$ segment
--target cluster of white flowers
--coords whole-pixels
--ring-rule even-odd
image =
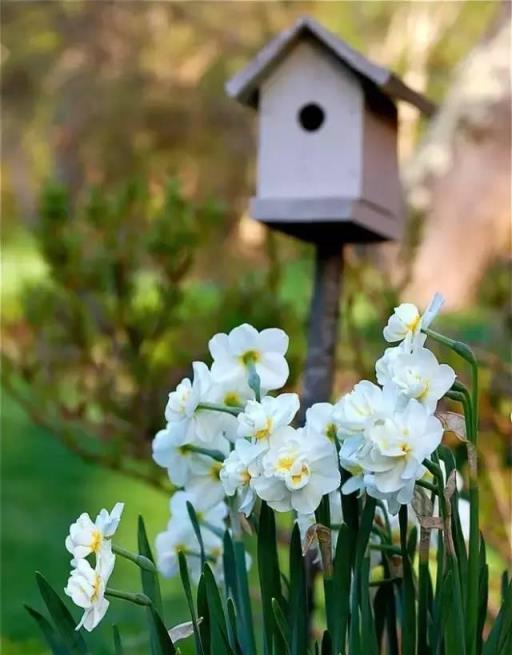
[[[106,509],[102,509],[93,523],[88,513],[83,513],[70,527],[70,531],[65,543],[67,549],[72,555],[72,570],[66,587],[64,591],[73,601],[76,605],[84,610],[82,618],[76,629],[83,627],[88,631],[92,631],[104,616],[110,603],[105,597],[105,590],[115,564],[115,556],[112,550],[111,540],[119,524],[124,507],[124,503],[117,503],[110,514]],[[94,555],[95,561],[93,567],[87,557]]]
[[[156,435],[153,444],[153,459],[168,470],[170,481],[180,488],[171,501],[171,517],[167,530],[158,536],[156,541],[159,569],[167,576],[177,573],[177,553],[188,553],[193,575],[199,575],[199,546],[186,505],[188,500],[197,511],[205,553],[216,569],[222,546],[221,536],[228,511],[226,497],[232,510],[249,516],[258,498],[277,511],[296,511],[301,527],[311,525],[322,497],[340,489],[342,467],[352,475],[341,487],[342,493],[364,492],[387,502],[391,512],[410,502],[416,481],[426,473],[422,461],[431,455],[441,441],[443,430],[441,423],[434,415],[437,403],[453,384],[456,375],[450,367],[439,363],[431,351],[424,347],[426,336],[421,330],[428,327],[442,306],[442,298],[437,294],[423,316],[412,304],[403,304],[396,308],[384,330],[385,340],[400,344],[387,350],[376,365],[377,385],[369,381],[361,381],[335,404],[319,403],[308,409],[304,427],[292,426],[299,407],[299,399],[295,393],[269,394],[281,388],[289,376],[285,357],[289,339],[281,329],[267,329],[260,332],[246,324],[212,338],[209,347],[213,362],[210,368],[202,362],[193,363],[193,379],[184,379],[170,395],[164,415],[168,425]],[[259,377],[260,393],[255,395],[254,373]]]
[[[438,402],[451,387],[455,379],[455,372],[447,364],[439,364],[433,353],[424,347],[426,336],[421,330],[429,326],[442,305],[442,297],[436,294],[423,316],[413,304],[403,304],[396,308],[384,329],[384,337],[389,342],[401,342],[396,347],[388,348],[376,364],[376,374],[380,387],[368,381],[361,381],[337,403],[333,412],[341,445],[339,456],[341,465],[352,474],[342,487],[343,494],[365,489],[367,495],[387,501],[390,513],[396,513],[401,505],[411,501],[416,481],[425,475],[426,470],[422,462],[433,453],[441,441],[443,433],[442,423],[434,415]]]

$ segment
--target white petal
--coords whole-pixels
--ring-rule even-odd
[[[289,337],[283,330],[276,328],[269,328],[263,330],[259,335],[258,341],[260,351],[273,352],[284,356],[288,350],[289,342]]]

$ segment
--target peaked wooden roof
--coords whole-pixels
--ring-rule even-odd
[[[287,54],[299,39],[305,36],[312,37],[333,55],[357,74],[373,83],[380,91],[393,99],[405,101],[415,106],[423,113],[430,117],[437,108],[428,98],[412,89],[391,71],[372,62],[311,18],[303,17],[296,21],[294,25],[279,34],[273,39],[251,60],[247,66],[226,83],[227,94],[243,103],[254,107],[258,106],[258,90],[261,83],[273,69]]]

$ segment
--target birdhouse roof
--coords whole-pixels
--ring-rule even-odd
[[[311,18],[303,16],[292,26],[279,34],[272,40],[251,60],[247,66],[227,82],[226,89],[229,95],[243,103],[254,107],[258,107],[258,90],[261,83],[286,56],[296,42],[305,37],[311,37],[344,64],[361,77],[370,81],[383,93],[393,99],[405,101],[417,107],[420,111],[429,116],[433,114],[436,108],[430,100],[407,85],[391,71],[372,62]]]

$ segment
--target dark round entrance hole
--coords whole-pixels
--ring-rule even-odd
[[[310,132],[318,130],[321,127],[325,120],[325,112],[317,103],[308,103],[301,108],[298,113],[298,120],[300,124],[306,131]]]

